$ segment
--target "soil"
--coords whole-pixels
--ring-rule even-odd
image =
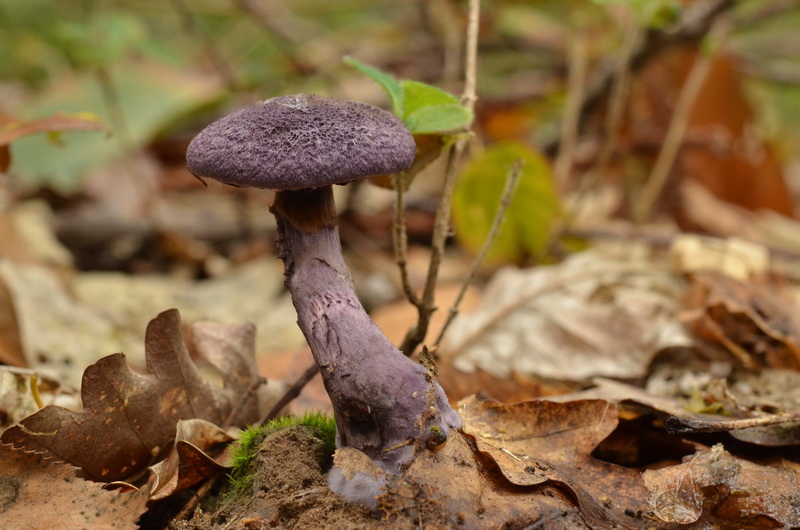
[[[331,456],[325,453],[324,444],[312,427],[296,426],[280,430],[267,437],[260,445],[254,466],[253,487],[237,496],[230,496],[224,488],[219,494],[217,505],[206,509],[199,507],[190,521],[172,525],[175,530],[226,529],[296,528],[367,529],[385,527],[378,516],[361,506],[350,503],[331,491],[327,484],[327,472],[332,462]]]
[[[254,466],[253,487],[237,496],[222,490],[214,502],[198,508],[191,520],[174,523],[169,527],[176,530],[292,528],[340,529],[413,528],[526,528],[532,526],[559,529],[586,528],[586,524],[572,501],[556,489],[538,487],[534,488],[513,486],[501,479],[492,465],[475,452],[467,437],[456,432],[440,451],[422,451],[403,476],[391,477],[375,511],[347,501],[330,490],[327,484],[327,473],[333,463],[315,429],[303,426],[294,426],[275,432],[261,442]],[[337,467],[359,466],[372,465],[363,453],[348,449],[337,455]],[[361,466],[358,471],[371,472]]]

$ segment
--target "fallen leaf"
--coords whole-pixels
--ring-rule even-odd
[[[800,476],[796,468],[778,465],[762,466],[730,455],[719,443],[710,449],[698,452],[682,464],[658,470],[647,470],[644,474],[644,482],[648,492],[648,500],[656,516],[665,522],[690,524],[699,520],[706,514],[740,528],[790,527],[800,527],[800,492]]]
[[[504,379],[514,372],[568,381],[580,381],[596,376],[633,378],[645,375],[651,360],[663,347],[692,345],[692,340],[676,317],[679,309],[678,297],[685,290],[683,281],[650,262],[633,260],[623,261],[609,258],[595,252],[585,252],[572,256],[559,265],[522,270],[505,269],[498,272],[487,287],[480,307],[473,312],[461,314],[455,319],[441,348],[441,356],[452,357],[454,367],[469,374],[479,368]]]
[[[251,406],[239,406],[240,400],[257,399],[253,389],[258,376],[253,372],[249,382],[241,376],[252,363],[253,351],[225,350],[238,359],[228,361],[227,368],[236,367],[230,377],[225,366],[216,366],[226,386],[219,387],[204,379],[190,358],[182,338],[180,317],[176,310],[169,310],[162,313],[149,324],[146,335],[147,374],[141,375],[132,372],[126,364],[124,354],[110,355],[89,366],[84,373],[81,391],[84,409],[78,412],[55,406],[47,406],[6,430],[0,438],[4,443],[13,443],[15,447],[44,452],[53,457],[80,467],[89,477],[104,481],[124,480],[135,476],[167,454],[173,444],[178,420],[197,418],[218,424],[225,422],[234,411],[253,411]],[[249,325],[226,327],[225,332],[232,344],[252,345],[253,328]],[[239,417],[241,422],[256,421],[257,416]],[[214,366],[215,359],[206,359]]]
[[[592,527],[610,527],[614,525],[638,526],[634,513],[640,515],[646,509],[645,494],[639,472],[593,459],[590,452],[617,427],[618,419],[616,406],[612,403],[600,400],[583,400],[560,403],[541,400],[533,400],[512,405],[469,398],[459,403],[459,411],[464,421],[463,432],[474,438],[477,449],[487,454],[496,462],[504,476],[512,483],[522,486],[556,482],[569,489],[577,498],[582,513]]]
[[[236,267],[219,277],[196,282],[161,276],[137,276],[106,272],[86,272],[62,277],[53,268],[34,263],[20,263],[0,259],[0,314],[9,319],[6,324],[0,316],[0,326],[8,326],[9,333],[0,335],[0,347],[7,346],[12,357],[15,337],[13,333],[16,322],[18,338],[24,356],[22,361],[17,361],[74,388],[80,388],[81,371],[74,368],[89,365],[108,352],[124,352],[133,367],[144,367],[144,330],[151,317],[166,307],[177,307],[187,321],[212,320],[226,323],[253,322],[258,328],[258,344],[261,351],[296,348],[306,343],[296,323],[296,316],[289,295],[282,292],[282,268],[274,258],[262,258]],[[7,287],[9,298],[3,301],[2,286]]]
[[[91,482],[78,477],[79,470],[69,465],[55,462],[45,455],[14,450],[8,445],[0,445],[0,518],[3,528],[85,528],[138,529],[137,520],[146,510],[150,484],[136,491],[122,492],[105,490],[102,484]]]
[[[798,308],[791,295],[778,284],[763,280],[750,280],[747,284],[723,275],[709,272],[695,274],[687,303],[688,308],[686,323],[699,336],[723,346],[747,369],[756,370],[763,368],[786,368],[800,370],[800,320]]]
[[[156,479],[151,492],[150,500],[158,500],[184,490],[221,471],[231,469],[223,462],[227,459],[221,454],[216,458],[209,455],[210,449],[229,443],[235,439],[217,426],[204,420],[192,419],[179,421],[176,429],[175,444],[167,458],[151,467]]]
[[[232,269],[221,276],[197,282],[180,281],[169,277],[147,276],[134,277],[130,275],[110,272],[93,272],[81,274],[75,277],[69,287],[80,303],[110,321],[116,337],[121,337],[125,352],[137,360],[141,357],[142,331],[151,315],[165,307],[177,307],[187,321],[207,320],[224,323],[251,322],[256,326],[258,351],[284,350],[304,347],[306,342],[296,323],[296,315],[289,296],[283,291],[282,266],[274,257],[268,256],[250,261]]]

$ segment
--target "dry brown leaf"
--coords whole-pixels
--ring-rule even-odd
[[[194,485],[210,476],[228,468],[224,461],[228,459],[223,455],[218,455],[214,458],[208,454],[212,449],[231,442],[234,438],[214,424],[198,419],[178,421],[174,447],[166,459],[151,467],[156,479],[151,492],[151,500],[158,500],[174,494]]]
[[[252,343],[254,331],[251,325],[219,327],[212,325],[213,332],[205,333],[201,324],[200,336],[217,336],[222,328],[229,343],[247,348],[239,352],[234,346],[226,351],[227,365],[215,365],[226,385],[221,388],[204,379],[189,356],[182,338],[180,316],[176,310],[167,310],[150,322],[145,337],[148,374],[140,375],[132,372],[126,364],[124,354],[110,355],[89,366],[84,373],[81,393],[85,410],[78,412],[55,406],[48,406],[6,430],[0,439],[17,447],[44,452],[53,457],[80,467],[89,477],[104,481],[123,480],[137,475],[166,454],[173,444],[178,420],[198,418],[222,425],[234,412],[239,422],[255,421],[259,416],[252,416],[253,406],[238,404],[256,399],[253,388],[258,379],[254,371],[249,381],[243,375],[254,365]],[[207,359],[213,365],[218,359]]]
[[[74,528],[138,529],[137,520],[146,510],[149,491],[149,485],[137,491],[122,492],[105,490],[101,484],[88,481],[77,476],[79,470],[67,464],[57,463],[43,455],[14,450],[9,445],[0,445],[0,527],[11,529],[36,528],[41,529]]]
[[[592,527],[609,527],[615,525],[641,526],[641,522],[636,519],[646,509],[645,492],[638,472],[592,459],[590,452],[613,431],[619,421],[615,404],[600,400],[584,400],[561,403],[546,401],[530,401],[511,405],[469,398],[459,403],[459,411],[464,421],[463,431],[474,438],[478,450],[487,454],[496,462],[504,476],[512,483],[523,486],[554,482],[561,484],[570,490],[578,500],[582,513]]]
[[[699,336],[720,344],[733,354],[736,359],[749,369],[756,370],[762,368],[789,368],[800,371],[800,312],[790,294],[773,282],[752,280],[746,284],[723,275],[712,273],[700,273],[695,276],[693,286],[687,304],[691,309],[687,323]]]
[[[12,302],[12,298],[10,293],[4,282],[0,278],[0,363],[20,367],[26,366],[26,360],[19,331],[19,327],[16,314]]]
[[[479,368],[499,377],[507,377],[513,372],[571,381],[580,381],[596,376],[631,378],[644,376],[653,357],[664,347],[690,345],[692,340],[675,317],[679,309],[678,298],[684,289],[684,283],[672,274],[646,261],[615,260],[595,252],[585,252],[573,256],[556,266],[524,270],[506,269],[498,273],[486,289],[481,307],[471,313],[460,315],[453,323],[441,348],[442,357],[452,357],[454,367],[469,374]]]
[[[644,473],[644,480],[648,493],[648,499],[657,517],[666,522],[687,524],[712,518],[743,528],[800,527],[800,476],[797,469],[778,465],[762,466],[732,456],[719,444],[708,450],[699,452],[682,464],[658,470],[649,470]]]

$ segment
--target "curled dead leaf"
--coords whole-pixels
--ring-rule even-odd
[[[224,444],[228,444],[235,439],[215,425],[203,420],[192,419],[178,421],[174,446],[167,458],[151,467],[156,478],[151,495],[151,500],[158,500],[169,496],[188,488],[221,471],[229,469],[226,463],[227,454],[217,454],[216,458],[211,456],[212,450]]]
[[[230,348],[219,354],[227,359],[222,365],[219,358],[206,359],[220,371],[225,386],[220,387],[203,378],[189,355],[182,338],[180,316],[176,310],[168,310],[157,316],[147,328],[146,339],[147,374],[142,375],[132,372],[125,362],[124,354],[110,355],[89,366],[84,373],[81,394],[84,410],[77,412],[56,406],[47,406],[4,431],[0,440],[18,447],[38,451],[81,468],[88,477],[102,481],[131,480],[168,453],[173,444],[179,420],[197,418],[221,425],[233,415],[240,423],[258,420],[257,406],[240,405],[240,401],[256,400],[256,393],[251,391],[259,379],[254,370],[249,380],[245,375],[254,363],[252,345],[253,327],[249,326],[212,327],[218,339],[220,333],[229,337]],[[208,353],[209,347],[202,346],[197,351]]]

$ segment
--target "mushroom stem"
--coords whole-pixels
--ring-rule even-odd
[[[427,369],[403,355],[384,335],[368,315],[357,298],[351,277],[342,256],[336,215],[331,186],[316,189],[278,192],[272,210],[277,219],[280,255],[285,264],[285,280],[298,315],[298,324],[307,339],[333,406],[337,429],[337,446],[358,448],[388,472],[398,473],[432,436],[439,440],[453,428],[459,428],[462,420],[450,406],[442,389]]]

